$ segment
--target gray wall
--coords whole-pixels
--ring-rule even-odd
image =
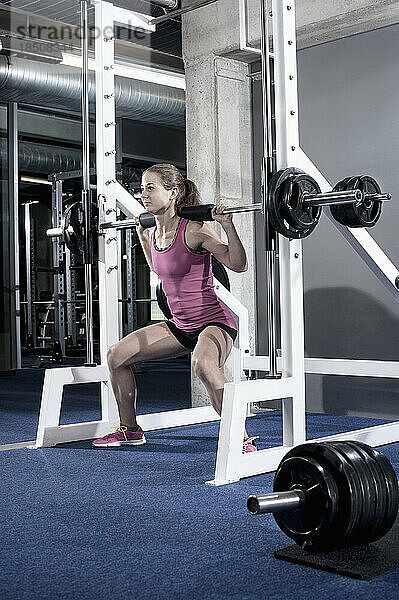
[[[398,174],[399,139],[399,26],[393,26],[306,49],[298,52],[298,70],[300,109],[301,146],[332,184],[349,175],[367,174],[376,178],[384,190],[392,192],[394,201],[386,205],[382,218],[371,234],[395,264],[399,266],[399,240],[398,231],[399,213]],[[398,305],[328,220],[324,216],[316,231],[304,243],[305,313],[305,348],[307,356],[319,357],[391,360],[399,360],[399,328]],[[307,376],[307,409],[330,413],[399,416],[399,381],[330,376]],[[259,311],[259,351],[265,351],[263,314]]]

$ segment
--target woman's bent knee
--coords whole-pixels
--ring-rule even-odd
[[[115,344],[108,349],[107,354],[107,363],[110,370],[114,370],[117,366],[117,355],[118,353],[117,349],[117,345]]]
[[[126,354],[122,349],[120,343],[116,343],[109,348],[107,354],[107,363],[110,370],[115,370],[119,368],[127,367],[132,365],[136,362],[138,362],[136,354],[128,356]]]
[[[217,366],[213,362],[203,356],[202,358],[193,356],[192,360],[192,364],[193,370],[196,376],[203,380],[207,380],[211,378],[215,370],[217,370]]]

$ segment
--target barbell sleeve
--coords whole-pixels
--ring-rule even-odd
[[[363,193],[359,188],[354,190],[344,191],[334,191],[318,194],[304,194],[302,198],[304,204],[310,207],[326,206],[331,205],[348,204],[352,204],[355,202],[361,202],[364,197]]]
[[[366,194],[364,198],[368,201],[378,201],[383,202],[390,201],[392,198],[392,194],[388,193],[384,193],[386,194]]]
[[[51,238],[59,238],[63,236],[63,229],[60,227],[56,227],[58,228],[51,228],[46,231],[46,235]]]
[[[359,189],[354,189],[356,190],[333,191],[322,194],[304,194],[303,201],[307,206],[312,207],[332,205],[348,204],[359,203],[364,201],[371,202],[379,201],[380,202],[390,201],[392,197],[391,193],[381,194],[365,194]]]
[[[259,514],[283,512],[283,511],[295,509],[303,505],[306,500],[305,493],[300,490],[292,490],[294,491],[279,492],[260,495],[250,495],[247,501],[247,507],[249,512],[255,515]]]

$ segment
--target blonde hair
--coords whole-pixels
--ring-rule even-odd
[[[198,189],[195,183],[190,180],[185,178],[180,171],[173,164],[155,164],[144,171],[143,175],[147,173],[156,173],[159,177],[164,188],[168,190],[175,188],[178,190],[178,196],[176,200],[175,205],[177,211],[184,206],[194,206],[200,204],[200,197]]]

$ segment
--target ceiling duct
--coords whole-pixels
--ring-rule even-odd
[[[23,173],[46,175],[77,170],[82,168],[82,150],[71,148],[65,148],[49,145],[23,141],[18,142],[18,156],[19,172]],[[131,167],[123,167],[122,168],[122,179],[125,184],[134,181],[140,181],[142,170]],[[0,137],[0,161],[6,165],[8,155],[7,140]]]
[[[19,171],[23,173],[38,173],[46,175],[63,171],[73,171],[81,168],[82,160],[82,153],[80,150],[71,148],[63,148],[34,142],[18,141],[18,159]],[[1,159],[7,160],[7,140],[0,138],[0,153]]]
[[[0,93],[2,102],[8,101],[75,112],[79,113],[81,109],[81,69],[64,65],[35,62],[21,58],[13,57],[11,63],[7,56],[0,54]],[[115,76],[115,99],[117,116],[161,125],[184,128],[185,124],[185,92],[181,89],[158,84]],[[95,89],[94,72],[89,73],[89,103],[90,109],[94,114],[95,106]]]

